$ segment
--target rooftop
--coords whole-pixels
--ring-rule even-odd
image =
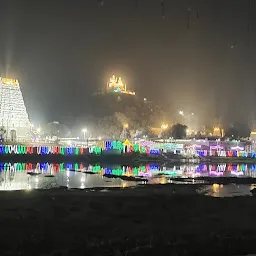
[[[3,78],[0,77],[0,80],[2,84],[15,86],[19,86],[19,83],[17,79]]]

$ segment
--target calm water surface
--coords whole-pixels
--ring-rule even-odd
[[[79,189],[103,187],[104,188],[110,188],[117,187],[122,188],[131,186],[135,186],[139,184],[150,184],[183,183],[183,181],[179,181],[175,178],[191,178],[192,184],[197,182],[192,178],[201,177],[256,177],[256,165],[240,164],[217,164],[213,165],[203,164],[195,164],[181,165],[169,167],[162,167],[152,164],[137,166],[136,167],[115,165],[109,166],[92,165],[87,165],[80,163],[63,163],[59,164],[41,163],[34,164],[30,163],[0,163],[0,190],[4,191],[17,190],[44,189],[49,189],[62,186],[66,187]],[[224,185],[215,184],[203,187],[199,192],[207,195],[219,197],[241,195],[251,195],[250,191],[255,185],[234,185],[236,184]],[[137,180],[132,180],[131,177],[137,178]]]

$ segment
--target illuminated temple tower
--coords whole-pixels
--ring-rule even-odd
[[[122,80],[121,77],[116,77],[113,75],[110,79],[107,85],[107,90],[110,92],[120,93],[132,95],[135,95],[135,92],[127,90],[126,85]]]
[[[0,78],[0,126],[4,126],[6,133],[4,137],[8,140],[15,141],[16,139],[21,140],[26,140],[29,138],[29,134],[30,124],[27,112],[18,80],[14,79]]]

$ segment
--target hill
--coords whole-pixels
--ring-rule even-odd
[[[122,131],[124,126],[128,127],[133,132],[140,130],[141,131],[145,131],[152,127],[160,127],[162,122],[166,121],[166,114],[162,110],[161,106],[157,105],[152,102],[145,99],[142,99],[137,96],[115,93],[102,93],[91,97],[94,97],[92,109],[92,114],[97,124],[97,130],[99,134],[112,137],[117,137]]]

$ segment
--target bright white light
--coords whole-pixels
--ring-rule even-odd
[[[183,116],[184,116],[184,112],[183,111],[179,111],[179,114]]]
[[[82,131],[83,133],[87,133],[87,128],[83,128]]]
[[[101,140],[102,139],[100,135],[98,138],[98,140]]]

